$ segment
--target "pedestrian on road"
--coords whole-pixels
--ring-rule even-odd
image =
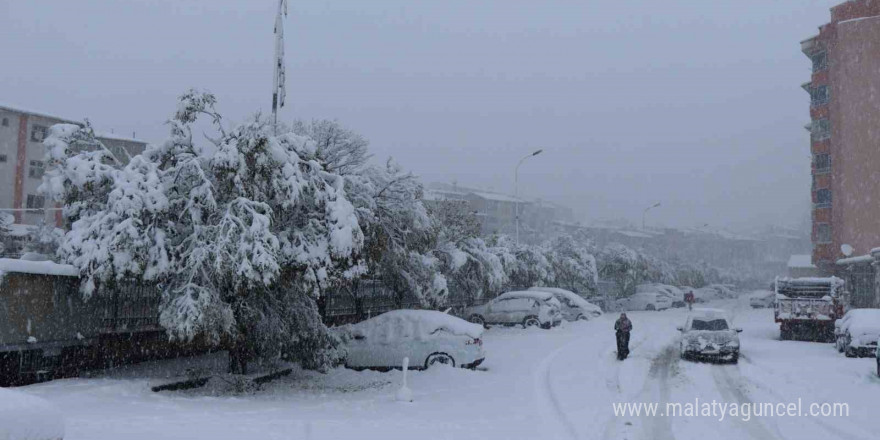
[[[623,360],[629,355],[629,347],[630,333],[632,329],[632,323],[627,317],[625,313],[621,313],[619,319],[615,322],[614,329],[616,333],[618,360]]]
[[[695,301],[695,296],[693,290],[689,290],[688,292],[684,294],[684,300],[687,305],[689,310],[692,310],[693,305]]]

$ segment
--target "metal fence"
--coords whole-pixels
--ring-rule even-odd
[[[841,276],[844,280],[849,294],[849,305],[854,308],[868,308],[880,306],[877,302],[877,297],[875,293],[875,268],[872,262],[861,262],[852,264],[846,265],[841,272]]]

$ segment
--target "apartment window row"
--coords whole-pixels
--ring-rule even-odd
[[[825,85],[810,88],[811,106],[818,106],[823,105],[828,103],[830,99],[830,91],[829,86]]]
[[[45,204],[45,196],[29,194],[27,197],[26,205],[27,209],[43,209]]]
[[[41,179],[43,176],[45,169],[45,165],[43,161],[31,160],[29,170],[28,176],[32,178]]]
[[[831,190],[827,188],[823,188],[816,191],[816,208],[824,208],[831,207],[832,201],[832,194]]]
[[[823,153],[821,154],[815,154],[813,162],[814,170],[817,173],[828,172],[831,168],[831,158],[830,154]]]
[[[832,242],[832,234],[831,225],[827,223],[817,223],[816,239],[816,243],[821,244],[827,244]]]
[[[810,125],[811,133],[811,137],[814,142],[823,140],[827,139],[831,137],[831,121],[825,118],[821,119],[813,120]]]
[[[812,64],[812,70],[814,73],[822,71],[827,68],[827,52],[820,52],[811,56]]]

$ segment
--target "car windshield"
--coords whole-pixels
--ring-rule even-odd
[[[691,330],[702,330],[713,331],[728,330],[729,328],[726,319],[714,319],[710,320],[698,319],[693,319],[691,326]]]

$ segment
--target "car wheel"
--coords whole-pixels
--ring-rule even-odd
[[[656,307],[652,304],[648,304],[645,310],[648,311],[655,311],[656,309]]]
[[[486,328],[487,326],[483,317],[475,314],[476,315],[471,315],[468,320],[469,322],[480,325]]]
[[[846,347],[844,353],[846,357],[853,358],[857,357],[857,354],[856,350],[851,347]]]
[[[539,327],[542,325],[541,324],[537,317],[531,316],[524,319],[523,324],[522,324],[524,328],[535,327]]]
[[[425,369],[429,369],[433,366],[442,365],[446,365],[450,366],[455,367],[455,362],[452,357],[445,353],[436,353],[429,355],[425,362]]]
[[[731,364],[738,364],[739,354],[739,352],[735,352],[737,353],[734,353],[731,359]]]
[[[581,314],[582,315],[578,315],[576,319],[578,321],[587,321],[588,319],[587,317]]]

